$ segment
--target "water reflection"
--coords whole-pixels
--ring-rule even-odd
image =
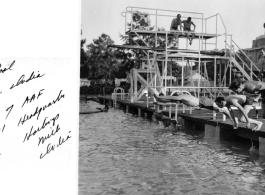
[[[204,131],[177,131],[171,128],[165,129],[157,124],[142,118],[134,117],[119,110],[110,109],[108,113],[99,113],[91,115],[80,115],[79,162],[79,194],[172,194],[264,194],[265,178],[264,166],[265,164],[264,158],[259,157],[255,151],[249,152],[249,146],[241,143],[233,143],[226,141],[218,141],[208,138],[204,138]]]

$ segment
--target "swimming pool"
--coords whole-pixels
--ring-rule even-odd
[[[111,108],[108,113],[100,113],[84,115],[80,115],[79,146],[79,194],[181,194],[265,194],[265,158],[260,157],[254,152],[249,151],[250,145],[235,142],[223,141],[217,141],[210,139],[206,139],[202,130],[197,131],[165,129],[156,123],[143,118],[138,117],[127,114],[120,110]]]

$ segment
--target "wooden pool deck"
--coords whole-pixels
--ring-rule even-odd
[[[265,155],[265,123],[259,131],[252,131],[252,129],[247,129],[245,123],[239,122],[239,126],[238,129],[234,129],[232,123],[229,119],[223,120],[223,114],[219,113],[216,113],[216,118],[217,119],[213,120],[213,111],[208,110],[204,109],[193,109],[191,115],[188,107],[186,109],[184,114],[181,106],[177,113],[177,118],[178,122],[182,127],[184,129],[189,129],[193,130],[200,129],[204,129],[206,135],[218,140],[224,138],[234,137],[239,137],[251,140],[255,147],[258,148],[261,155]],[[153,102],[149,102],[147,107],[146,101],[136,103],[132,103],[126,100],[117,99],[117,106],[122,109],[127,113],[131,113],[135,115],[149,118],[154,119],[153,115],[154,115],[155,108]],[[111,95],[104,96],[95,96],[92,98],[97,98],[101,104],[107,103],[111,106],[113,106],[113,101]],[[256,117],[256,110],[250,110],[249,117],[262,122],[265,122],[265,120],[261,118],[261,110],[259,110],[259,119],[253,118]],[[171,118],[175,118],[175,108],[173,105],[171,108]],[[169,116],[169,108],[162,112],[164,115]],[[238,111],[235,111],[235,115],[237,115]],[[253,124],[251,127],[253,128]]]

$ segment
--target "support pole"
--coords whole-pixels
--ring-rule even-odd
[[[217,70],[216,63],[216,57],[214,60],[214,88],[216,89],[216,71],[217,73],[216,68]],[[215,91],[215,98],[216,96],[216,90]]]
[[[134,78],[134,90],[133,95],[134,93],[134,99],[133,97],[135,103],[137,100],[137,70],[136,69],[132,70],[134,71],[134,76],[133,74]]]
[[[200,50],[200,46],[199,48],[199,68],[198,66],[199,72],[199,77],[197,83],[198,81],[198,99],[200,96],[200,79],[202,78],[200,78],[202,74],[201,73],[203,72],[200,71],[201,65],[201,59]],[[199,37],[199,46],[200,44],[200,35]]]
[[[171,59],[170,72],[170,76],[171,76],[170,81],[170,85],[172,88],[172,64],[173,66],[172,61]]]
[[[261,155],[265,155],[265,138],[261,137],[259,137],[259,154]]]
[[[262,114],[262,118],[265,119],[265,93],[263,90],[261,93],[262,102],[261,100]]]
[[[181,83],[181,87],[185,86],[184,85],[184,57],[182,57],[182,72]]]
[[[176,103],[175,110],[175,119],[177,122],[178,109],[179,103]]]
[[[213,110],[213,120],[216,120],[216,111]]]
[[[141,110],[142,109],[138,108],[138,116],[141,117]]]
[[[146,95],[147,101],[147,109],[149,106],[149,97],[148,93],[149,95],[148,86],[147,88],[147,97]]]
[[[221,61],[218,62],[220,62],[219,65],[219,87],[223,87],[221,85]]]
[[[164,86],[164,71],[165,65],[165,61],[163,61],[162,64],[162,77],[161,81],[162,79],[161,88],[162,86],[161,90],[163,93],[163,90],[162,90]],[[166,95],[165,93],[164,95]]]
[[[216,17],[216,40],[215,49],[217,49],[217,14]]]
[[[224,113],[223,116],[222,120],[225,121],[226,121],[226,115]]]
[[[167,71],[168,57],[167,44],[166,45],[166,49],[165,53],[166,51],[165,60],[166,60],[165,63],[165,67],[163,68],[165,68],[164,72],[165,76],[165,95],[167,95]],[[166,31],[166,44],[168,40],[168,35]]]

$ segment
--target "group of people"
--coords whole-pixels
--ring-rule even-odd
[[[177,44],[179,35],[182,32],[178,32],[181,31],[186,31],[187,37],[189,40],[189,44],[191,45],[195,35],[196,34],[192,33],[192,35],[190,38],[190,32],[194,32],[196,27],[196,25],[191,21],[191,17],[187,17],[189,18],[186,20],[181,21],[181,16],[182,15],[178,14],[176,19],[175,17],[172,21],[170,28],[171,31],[178,31],[176,32],[174,33],[175,39],[176,40],[175,44]],[[195,26],[193,30],[191,30],[191,25]],[[183,27],[182,25],[183,23]]]
[[[206,97],[197,98],[191,95],[186,94],[182,94],[177,96],[160,96],[154,95],[157,101],[157,102],[168,103],[175,103],[179,102],[192,107],[198,107],[216,111],[224,114],[233,122],[234,129],[238,129],[238,121],[245,123],[247,128],[251,128],[251,124],[254,124],[253,131],[259,131],[263,123],[262,122],[248,117],[248,114],[252,107],[254,101],[258,101],[261,96],[262,103],[265,103],[265,83],[260,81],[245,81],[243,84],[239,78],[230,83],[229,89],[235,92],[237,95],[230,95],[226,97],[218,97],[214,100]],[[235,115],[232,106],[236,107],[239,112],[238,119]],[[251,94],[260,94],[255,99],[250,97]],[[240,95],[243,91],[249,94],[247,95]]]

